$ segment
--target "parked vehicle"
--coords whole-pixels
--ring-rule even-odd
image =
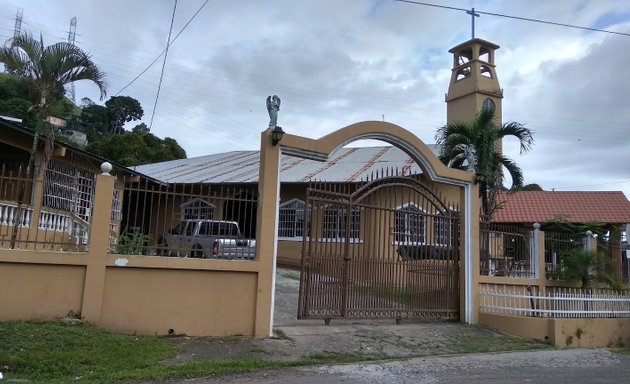
[[[254,260],[256,241],[252,239],[245,239],[241,233],[237,222],[201,219],[198,220],[184,220],[177,226],[161,237],[159,241],[160,248],[168,255],[197,258],[210,258],[244,260]]]

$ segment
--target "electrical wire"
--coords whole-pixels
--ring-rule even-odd
[[[630,179],[625,179],[627,180],[621,180],[609,182],[583,185],[566,186],[562,187],[558,187],[554,188],[557,190],[562,189],[569,189],[578,188],[589,187],[607,185],[615,184],[630,183]]]
[[[544,20],[531,18],[522,17],[491,12],[481,11],[477,9],[473,9],[475,13],[491,16],[500,17],[518,20],[538,23],[558,26],[576,29],[613,34],[628,37],[630,37],[630,33],[619,32],[595,28],[575,25]],[[410,0],[393,0],[398,2],[424,6],[460,11],[471,13],[470,9],[461,8],[423,2]]]
[[[166,51],[168,49],[168,45],[143,71],[127,84],[113,96],[118,96],[122,92],[131,85],[147,71]],[[173,44],[181,34],[189,25],[210,0],[206,0],[192,16],[187,22],[173,39],[172,38],[171,44]]]
[[[167,45],[165,50],[163,64],[161,70],[155,101],[151,117],[149,127],[149,131],[151,130],[153,123],[159,97],[163,79],[164,72],[168,54],[168,52],[171,42],[171,37],[174,21],[177,5],[177,0],[175,0],[174,5],[170,27],[167,41]]]

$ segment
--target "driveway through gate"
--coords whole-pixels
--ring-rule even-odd
[[[331,319],[394,319],[398,321],[409,318],[440,319],[459,319],[459,206],[444,201],[425,184],[419,176],[383,175],[379,178],[352,186],[329,183],[315,183],[308,189],[306,209],[298,315],[298,319],[324,319],[328,324]]]

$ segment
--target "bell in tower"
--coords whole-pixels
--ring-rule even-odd
[[[447,123],[472,121],[483,107],[491,107],[495,108],[496,123],[500,126],[502,113],[501,104],[503,93],[499,85],[495,68],[495,52],[500,46],[476,37],[449,50],[453,55],[453,67],[446,100],[447,106]]]

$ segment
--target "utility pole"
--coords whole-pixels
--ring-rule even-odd
[[[76,17],[73,17],[70,22],[70,28],[68,34],[68,43],[75,44],[76,29],[76,25],[77,21]],[[73,81],[71,84],[70,82],[70,88],[71,98],[74,104],[76,104],[75,93],[75,85]]]

